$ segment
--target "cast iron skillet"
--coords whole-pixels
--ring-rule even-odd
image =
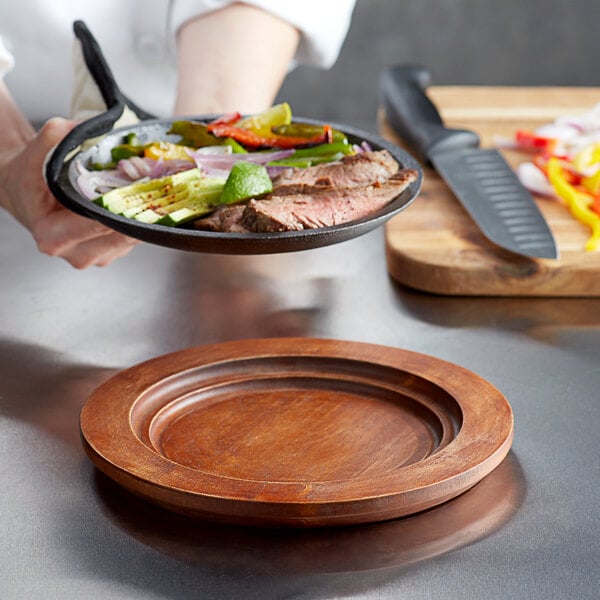
[[[422,171],[417,161],[405,151],[379,137],[351,127],[329,123],[334,128],[343,131],[352,143],[367,142],[374,150],[387,149],[403,167],[415,169],[419,175],[417,180],[382,210],[364,219],[336,226],[300,231],[273,233],[221,233],[146,224],[113,214],[82,196],[77,189],[74,162],[81,159],[86,166],[90,159],[101,162],[109,160],[111,147],[121,142],[126,133],[135,132],[141,142],[156,140],[178,141],[178,136],[168,135],[171,120],[157,119],[130,101],[119,89],[96,41],[83,22],[78,21],[74,23],[75,36],[81,41],[84,57],[89,70],[99,87],[107,107],[105,112],[84,122],[72,130],[55,149],[47,161],[45,172],[48,185],[55,197],[66,207],[82,215],[99,221],[115,230],[143,241],[181,250],[229,254],[262,254],[306,250],[345,241],[366,233],[380,226],[409,205],[416,197],[421,187]],[[125,108],[129,107],[141,121],[136,125],[112,130]],[[77,151],[83,142],[101,135],[105,136],[94,146],[82,151]],[[323,125],[321,121],[294,117],[295,122]],[[190,117],[197,120],[211,120],[215,114]]]

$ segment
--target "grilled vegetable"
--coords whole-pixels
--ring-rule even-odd
[[[202,175],[198,169],[192,169],[175,174],[141,183],[136,183],[113,190],[99,197],[95,202],[111,212],[147,223],[159,223],[167,225],[176,225],[209,213],[218,203],[225,181],[220,178],[208,178]]]

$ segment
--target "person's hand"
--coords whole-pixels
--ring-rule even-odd
[[[23,225],[30,231],[40,251],[49,255],[62,257],[76,268],[81,269],[91,266],[106,266],[114,260],[127,254],[138,241],[114,231],[95,221],[76,214],[62,206],[50,192],[43,178],[43,163],[49,151],[75,126],[74,122],[59,118],[53,118],[46,122],[37,134],[24,146],[13,152],[3,152],[0,156],[0,203]]]

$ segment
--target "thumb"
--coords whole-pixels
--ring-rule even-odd
[[[60,117],[53,117],[44,123],[36,136],[39,143],[35,145],[42,150],[48,150],[60,142],[78,123],[75,121],[68,120]]]
[[[42,173],[45,174],[45,169],[46,163],[54,149],[59,143],[79,122],[73,121],[58,117],[54,117],[45,122],[30,145],[30,149],[33,160],[42,166]]]

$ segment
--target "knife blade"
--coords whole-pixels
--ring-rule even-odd
[[[428,70],[418,65],[399,65],[386,68],[381,74],[379,84],[380,99],[390,126],[423,161],[433,166],[486,237],[495,244],[519,255],[536,258],[557,259],[559,254],[553,235],[531,194],[523,187],[515,173],[497,150],[481,148],[479,137],[473,131],[446,128],[436,107],[425,93],[432,80]]]

